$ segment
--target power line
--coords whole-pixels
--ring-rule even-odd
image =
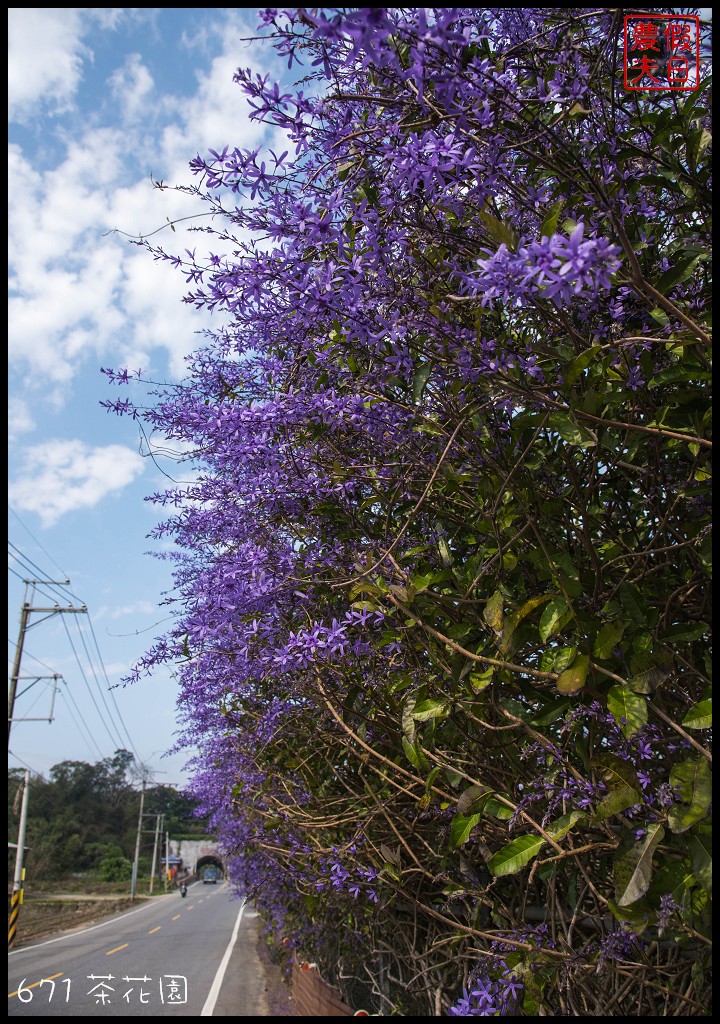
[[[67,687],[67,696],[75,708],[86,732],[88,737],[83,737],[88,745],[89,748],[94,746],[97,753],[102,761],[103,754],[95,740],[90,729],[85,720],[75,700],[69,687]],[[69,705],[65,705],[79,733],[80,728],[75,718]],[[61,696],[63,695],[61,690]]]
[[[125,748],[124,734],[138,764],[145,768],[122,715],[107,673],[93,625],[83,601],[82,604],[88,618],[92,639],[92,644],[112,702],[112,709],[107,701],[94,659],[79,621],[78,624],[79,637],[87,660],[88,668],[99,691],[107,716],[104,716],[99,706],[64,617],[63,624],[74,657],[91,699],[113,745]],[[8,566],[11,573],[33,588],[33,593],[41,594],[51,602],[57,602],[59,597],[65,603],[69,595],[77,600],[82,600],[69,589],[69,578],[60,582],[44,578],[49,575],[16,545],[9,541],[9,555],[21,569],[33,576],[37,574],[40,579],[26,579],[12,567]],[[102,754],[96,742],[92,731],[85,721],[69,687],[67,693],[75,708],[93,745],[102,759]],[[65,576],[64,571],[36,539],[14,510],[9,506],[11,512],[54,566]],[[66,704],[77,729],[79,724]],[[31,655],[27,655],[43,666],[42,661]]]
[[[27,583],[33,583],[35,590],[50,600],[57,600],[59,596],[63,601],[67,600],[68,594],[78,600],[81,600],[69,590],[59,591],[58,586],[66,586],[65,581],[57,582],[42,578],[50,575],[45,570],[38,566],[15,545],[8,540],[8,546],[15,550],[9,552],[10,556],[16,560],[31,576],[36,575],[41,579],[23,580]],[[71,581],[67,580],[67,585]]]
[[[20,757],[10,750],[8,750],[8,755],[12,757],[27,769],[40,778],[44,782],[48,781],[41,773],[33,768],[20,758]]]
[[[114,744],[119,741],[119,746],[122,747],[122,741],[113,736],[103,715],[93,693],[83,667],[81,663],[68,629],[67,624],[63,618],[63,625],[81,674],[97,712],[107,731],[112,744]],[[101,695],[104,702],[104,696],[100,690]]]
[[[42,666],[48,669],[49,671],[54,672],[55,670],[44,662],[39,659],[35,656],[25,651],[24,652],[24,657],[29,658],[37,662]],[[9,638],[8,643],[13,645],[13,648],[17,643]]]
[[[88,623],[103,673],[107,684],[107,688],[116,710],[119,719],[130,744],[130,747],[138,761],[142,760],[134,746],[132,739],[123,718],[116,700],[113,687],[112,687],[102,658],[92,620],[88,613]]]
[[[14,509],[9,504],[8,506],[9,510],[15,517],[31,538],[49,559],[54,566],[67,578],[68,574],[57,563],[32,533]]]

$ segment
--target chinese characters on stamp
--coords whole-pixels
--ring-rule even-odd
[[[624,84],[626,89],[632,91],[643,91],[674,90],[691,91],[698,88],[700,64],[700,19],[693,15],[659,14],[638,14],[624,16]]]

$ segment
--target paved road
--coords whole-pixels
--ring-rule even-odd
[[[256,953],[257,916],[251,906],[233,897],[228,885],[206,886],[193,884],[184,899],[176,892],[159,898],[100,924],[9,953],[9,1016],[267,1016],[264,969]]]

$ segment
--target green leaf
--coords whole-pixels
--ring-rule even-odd
[[[426,793],[430,794],[429,793],[435,781],[435,780],[442,770],[442,766],[435,766],[430,772],[427,778],[425,783]]]
[[[663,634],[661,638],[662,642],[667,644],[689,642],[701,638],[710,628],[707,623],[702,622],[693,624],[681,624],[669,627]]]
[[[643,838],[637,842],[632,836],[620,848],[614,862],[614,878],[617,904],[622,908],[634,903],[643,896],[649,887],[652,877],[653,867],[652,860],[654,851],[664,837],[664,828],[658,823],[649,826]]]
[[[704,128],[699,127],[690,131],[687,138],[686,153],[689,168],[694,173],[701,157],[712,141],[712,134]]]
[[[593,647],[593,652],[594,656],[602,660],[607,660],[611,658],[614,649],[622,637],[624,632],[625,627],[622,622],[615,621],[603,625],[598,632]]]
[[[677,284],[691,276],[692,271],[700,256],[694,252],[690,254],[680,257],[670,269],[661,275],[655,286],[658,292],[665,294]]]
[[[567,416],[561,413],[554,413],[550,415],[548,422],[550,427],[554,430],[566,441],[573,446],[586,447],[596,446],[597,442],[596,436],[588,429],[580,426]]]
[[[416,595],[425,592],[431,585],[452,578],[452,573],[448,570],[444,569],[439,571],[435,571],[422,575],[412,576],[410,582],[415,591]],[[406,551],[405,556],[411,553]]]
[[[540,237],[551,237],[556,231],[560,214],[565,203],[565,199],[559,199],[550,207],[545,215],[540,227]]]
[[[681,723],[683,727],[687,729],[700,730],[712,727],[712,698],[701,701],[697,704],[686,714]]]
[[[573,614],[568,605],[565,597],[556,597],[548,604],[544,610],[540,620],[539,629],[540,636],[543,642],[546,642],[549,637],[557,633],[573,618]]]
[[[627,685],[619,684],[612,686],[608,693],[608,709],[615,719],[624,735],[629,738],[647,723],[647,704],[643,696],[637,694]]]
[[[463,792],[458,800],[458,812],[466,816],[470,811],[474,814],[480,814],[483,808],[477,805],[490,795],[493,791],[490,787],[483,785],[472,785]]]
[[[691,836],[688,843],[694,874],[708,895],[712,898],[712,843],[710,834],[698,831],[698,834]]]
[[[647,608],[644,599],[637,588],[626,582],[622,582],[618,588],[618,595],[622,606],[630,622],[635,625],[642,626],[648,626],[647,613]]]
[[[409,696],[403,703],[401,719],[401,725],[403,734],[410,744],[414,744],[416,733],[415,721],[413,717],[413,713],[415,706],[415,697]]]
[[[633,805],[642,803],[642,797],[638,790],[626,785],[623,785],[613,790],[598,804],[592,823],[597,823],[625,810]]]
[[[412,717],[415,721],[425,721],[442,716],[444,713],[448,702],[439,700],[427,699],[417,704],[411,713]]]
[[[626,907],[621,907],[613,901],[608,900],[608,908],[618,922],[624,927],[640,935],[644,931],[653,915],[648,905],[646,900],[641,900],[630,906]]]
[[[519,871],[536,856],[546,841],[542,836],[530,835],[524,835],[516,839],[493,856],[488,863],[488,868],[493,875],[498,876],[514,874]],[[546,832],[555,839],[559,839],[566,835],[585,815],[579,811],[572,811],[558,819],[546,828]]]
[[[585,684],[590,660],[588,655],[578,655],[575,659],[572,665],[561,673],[556,681],[556,687],[559,693],[566,694],[572,694],[577,692],[583,688]]]
[[[402,737],[402,743],[403,749],[408,760],[414,767],[419,769],[421,766],[420,759],[414,743],[410,743],[404,734]]]
[[[705,371],[701,371],[696,368],[687,368],[677,365],[662,370],[654,376],[648,382],[648,388],[654,388],[666,384],[674,383],[695,382],[712,379],[712,374]]]
[[[493,855],[487,865],[490,872],[497,877],[517,873],[534,858],[546,842],[541,836],[525,835],[514,840],[507,846]]]
[[[442,538],[438,542],[438,549],[443,563],[446,567],[450,567],[452,564],[452,557],[446,539]]]
[[[573,646],[567,646],[559,648],[553,660],[552,670],[556,672],[561,673],[572,665],[577,657],[578,651],[577,647]]]
[[[389,862],[385,862],[382,869],[383,873],[396,882],[401,880],[401,873],[394,865]]]
[[[611,788],[628,787],[639,790],[639,782],[636,772],[629,763],[616,755],[609,752],[604,752],[591,759],[591,766],[598,777],[608,784]]]
[[[491,684],[495,670],[493,666],[483,672],[471,672],[467,678],[474,693],[480,693]]]
[[[482,813],[477,813],[467,816],[461,813],[459,813],[454,816],[450,826],[450,831],[449,844],[451,849],[457,849],[465,843],[470,837],[473,830],[480,821],[482,817]]]
[[[602,347],[598,345],[587,349],[582,352],[572,360],[565,374],[565,386],[572,387],[581,372],[589,366],[593,360],[602,354]]]
[[[578,823],[585,819],[586,815],[583,811],[574,810],[563,815],[548,826],[546,830],[555,840],[562,838]]]
[[[508,807],[492,796],[490,796],[483,808],[483,813],[488,816],[494,817],[500,820],[507,820],[512,817],[513,811]]]
[[[708,762],[704,757],[690,758],[673,768],[670,774],[670,784],[680,789],[682,803],[672,806],[668,815],[668,824],[674,833],[683,833],[696,822],[706,817],[712,799],[712,787],[711,774]]]
[[[487,602],[483,610],[483,619],[497,635],[502,633],[504,620],[503,601],[503,595],[498,589]]]
[[[413,381],[413,401],[416,405],[420,403],[424,389],[431,373],[432,368],[429,363],[424,363],[419,365],[414,374]]]
[[[515,234],[509,226],[495,217],[485,209],[479,211],[478,215],[491,236],[498,244],[505,244],[509,249],[514,250],[516,246],[517,239]]]
[[[515,630],[521,621],[536,608],[542,604],[552,599],[553,594],[547,594],[533,598],[527,601],[517,610],[505,616],[502,638],[500,645],[500,649],[501,653],[505,653],[509,650],[511,638]]]
[[[530,724],[534,726],[547,726],[558,720],[567,710],[572,703],[565,697],[547,702],[541,711],[531,719]]]

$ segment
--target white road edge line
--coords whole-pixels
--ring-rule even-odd
[[[214,979],[200,1016],[212,1016],[221,988],[224,977],[230,958],[232,951],[237,940],[240,925],[246,902],[243,902],[229,943]]]

